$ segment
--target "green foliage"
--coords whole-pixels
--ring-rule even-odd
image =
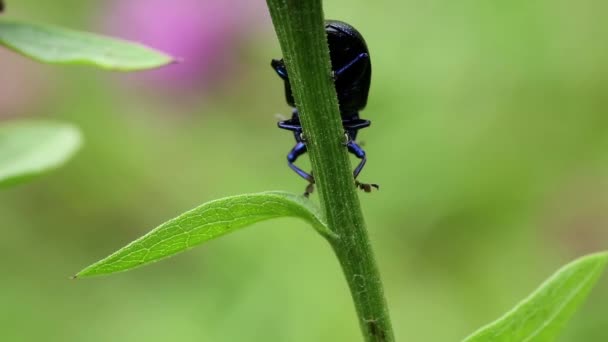
[[[18,53],[44,63],[63,64],[85,64],[107,69],[123,71],[130,71],[155,68],[174,62],[173,58],[163,53],[153,50],[142,45],[89,33],[76,31],[57,27],[2,19],[0,23],[0,44]]]
[[[0,187],[22,182],[61,166],[74,154],[81,144],[81,138],[80,133],[73,125],[49,122],[20,121],[0,125]]]
[[[532,341],[536,342],[553,341],[570,318],[582,303],[603,271],[608,260],[608,252],[603,252],[583,257],[565,266],[542,284],[537,290],[502,317],[477,331],[467,338],[464,342],[476,342],[491,341],[495,342],[522,341]]]
[[[307,221],[323,235],[332,235],[312,203],[301,196],[283,192],[263,192],[263,193],[239,195],[211,201],[181,215],[163,224],[111,255],[79,272],[75,277],[82,277],[113,273],[127,270],[162,259],[175,254],[192,248],[202,243],[261,221],[282,217],[298,217]]]
[[[501,316],[553,273],[544,267],[578,251],[606,246],[605,226],[608,203],[608,81],[608,58],[606,1],[428,2],[384,1],[324,1],[326,16],[351,23],[364,34],[372,52],[373,74],[370,102],[362,114],[374,122],[371,129],[360,132],[370,159],[362,176],[383,186],[381,192],[360,196],[389,297],[398,341],[432,342],[461,341],[464,335]],[[343,292],[344,286],[324,245],[295,218],[266,221],[214,244],[213,253],[175,268],[156,265],[131,275],[68,283],[56,275],[69,275],[102,256],[99,248],[130,241],[133,229],[115,230],[127,226],[144,232],[160,223],[157,212],[183,213],[185,204],[220,193],[240,194],[239,189],[284,189],[299,192],[304,185],[282,164],[292,137],[276,130],[271,112],[287,112],[281,82],[267,65],[267,59],[280,56],[275,37],[250,29],[239,48],[239,66],[248,73],[237,81],[216,89],[184,88],[204,100],[162,102],[154,92],[129,97],[112,82],[100,82],[95,72],[74,72],[63,67],[52,93],[63,95],[56,99],[45,96],[28,98],[27,116],[61,117],[86,129],[86,147],[74,162],[30,186],[0,191],[0,216],[2,223],[2,339],[8,341],[231,341],[360,341],[353,310]],[[111,2],[6,0],[7,15],[34,16],[56,23],[82,23],[100,19]],[[568,324],[558,342],[606,341],[607,277],[601,277],[581,310]],[[0,78],[7,87],[29,76],[2,74]],[[272,247],[266,238],[282,242]]]

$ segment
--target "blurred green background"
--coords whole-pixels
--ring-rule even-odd
[[[275,113],[289,114],[280,81],[269,66],[270,59],[281,55],[263,1],[179,0],[51,1],[9,0],[5,15],[136,39],[183,57],[183,63],[158,72],[134,75],[107,73],[90,68],[42,66],[0,50],[0,119],[49,118],[76,123],[87,141],[78,155],[65,167],[31,183],[0,191],[0,304],[0,337],[6,341],[356,341],[361,338],[346,283],[328,245],[301,221],[286,219],[261,223],[165,261],[124,274],[79,281],[68,281],[69,276],[161,223],[208,200],[233,194],[271,190],[303,191],[305,183],[286,167],[285,156],[294,143],[291,135],[276,128]],[[427,1],[391,1],[325,0],[326,17],[350,22],[364,34],[372,55],[373,77],[369,103],[362,115],[374,124],[360,134],[370,159],[360,179],[380,184],[382,191],[360,195],[399,341],[457,341],[513,306],[559,267],[578,256],[608,247],[608,60],[608,2],[599,0]],[[559,341],[608,341],[608,279],[604,276]]]

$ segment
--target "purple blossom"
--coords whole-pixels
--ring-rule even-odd
[[[196,90],[211,85],[224,77],[233,77],[236,63],[235,56],[238,44],[246,35],[251,33],[251,27],[256,28],[265,11],[263,1],[256,2],[237,0],[113,0],[105,11],[104,22],[107,32],[115,36],[139,42],[168,53],[178,58],[181,62],[154,71],[146,72],[141,75],[148,85],[182,91],[189,88]]]

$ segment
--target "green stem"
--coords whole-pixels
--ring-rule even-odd
[[[346,149],[343,145],[344,135],[335,89],[331,77],[331,67],[324,25],[321,0],[267,0],[275,29],[279,39],[306,139],[322,209],[330,229],[337,234],[337,238],[328,238],[339,260],[349,285],[365,341],[394,341],[387,305],[384,296],[379,272],[375,262],[362,213]]]

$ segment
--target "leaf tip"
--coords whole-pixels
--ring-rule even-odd
[[[95,266],[99,263],[97,262],[92,264],[85,267],[73,275],[70,279],[75,280],[86,278],[93,276],[97,274],[95,271]]]
[[[91,271],[92,266],[96,264],[88,266],[78,272],[69,278],[72,280],[78,280],[84,278],[91,277],[89,276],[95,275],[95,273]]]

